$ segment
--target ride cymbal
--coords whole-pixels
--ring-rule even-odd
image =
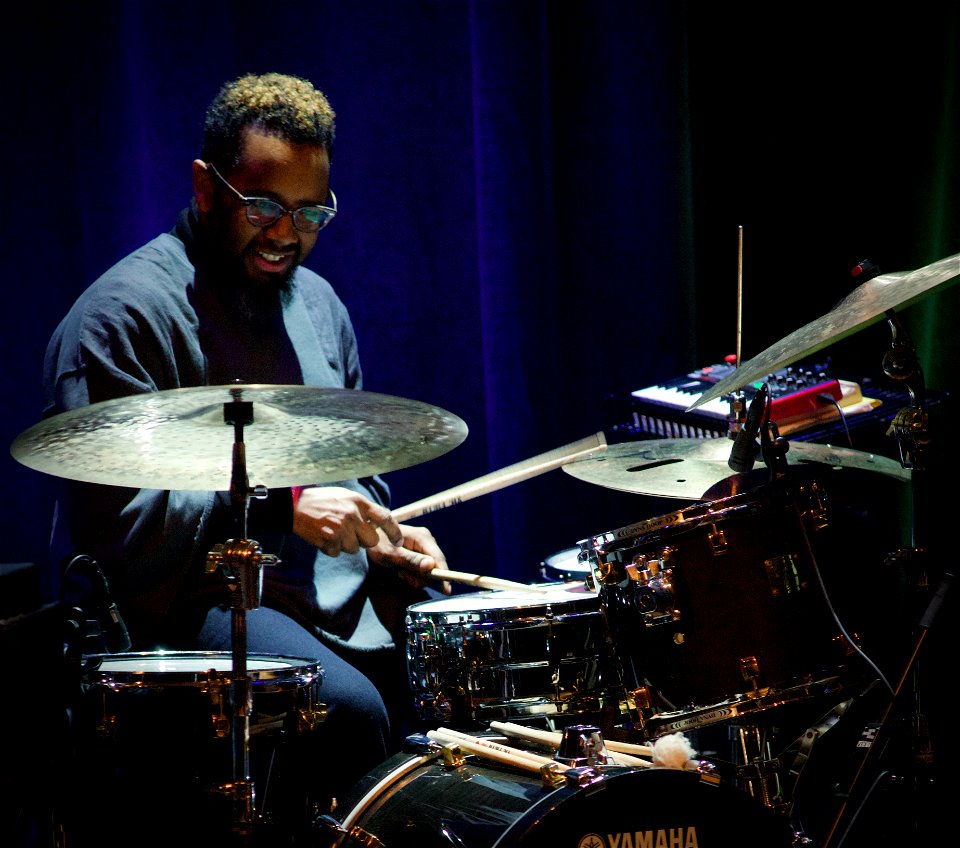
[[[703,393],[686,411],[690,411],[709,401],[735,391],[820,350],[882,319],[889,310],[908,307],[947,281],[960,276],[960,253],[913,271],[882,274],[863,283],[825,315],[790,334],[747,362]]]
[[[646,495],[689,500],[713,500],[751,491],[770,480],[770,472],[759,458],[752,472],[732,473],[727,463],[734,442],[726,438],[703,439],[679,438],[654,441],[641,440],[610,445],[602,455],[582,459],[563,466],[564,471],[579,479],[613,489]],[[788,467],[813,464],[830,467],[853,468],[875,471],[902,481],[910,480],[910,473],[892,459],[851,449],[805,442],[789,442],[786,457]]]
[[[225,422],[225,405],[235,400],[252,404],[252,422],[242,428],[249,482],[271,488],[332,482],[369,476],[408,467],[442,455],[464,441],[468,428],[459,417],[426,403],[371,392],[295,385],[240,384],[186,388],[138,394],[101,402],[55,415],[25,430],[10,445],[13,458],[37,471],[78,481],[136,488],[230,491],[235,430]]]

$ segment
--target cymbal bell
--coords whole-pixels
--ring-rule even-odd
[[[234,428],[224,423],[225,404],[236,400],[252,402],[253,422],[243,427],[245,462],[250,483],[270,488],[336,482],[401,469],[440,456],[463,442],[468,428],[459,417],[425,403],[373,392],[294,385],[239,384],[187,388],[137,394],[97,403],[49,417],[20,434],[11,445],[11,454],[21,463],[40,472],[78,481],[135,488],[229,491],[233,465]]]
[[[747,362],[703,393],[687,408],[688,412],[711,400],[733,392],[818,351],[882,319],[889,310],[908,307],[944,283],[960,276],[960,253],[913,271],[882,274],[863,283],[834,307],[829,313],[790,334]]]
[[[681,498],[688,501],[714,500],[752,491],[770,480],[770,472],[759,458],[752,472],[733,473],[727,464],[733,442],[726,438],[701,439],[679,438],[662,440],[643,440],[610,445],[603,454],[578,460],[563,466],[563,470],[576,478],[616,490],[667,498]],[[812,464],[833,468],[854,468],[873,471],[906,482],[911,474],[892,459],[850,449],[805,442],[789,442],[786,457],[788,467]]]

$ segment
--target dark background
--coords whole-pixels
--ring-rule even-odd
[[[609,428],[606,400],[716,362],[737,351],[738,228],[743,227],[741,358],[746,362],[786,335],[827,313],[853,287],[849,268],[868,257],[887,272],[912,270],[958,252],[956,133],[957,12],[924,6],[887,12],[867,4],[814,4],[775,22],[757,5],[614,2],[355,2],[316,2],[295,11],[244,3],[40,3],[13,16],[4,125],[7,215],[4,257],[9,313],[2,344],[3,439],[7,444],[40,418],[40,366],[47,338],[76,296],[111,263],[171,224],[190,195],[190,162],[198,155],[203,111],[222,82],[243,72],[277,70],[308,76],[327,93],[339,115],[333,179],[342,210],[308,262],[331,281],[353,312],[368,389],[432,403],[463,418],[470,431],[465,442],[443,457],[389,475],[398,507]],[[533,577],[541,560],[595,533],[667,511],[675,503],[601,490],[558,470],[429,516],[453,568],[517,579]],[[5,453],[2,528],[6,561],[43,561],[49,517],[47,481]],[[954,381],[956,292],[946,284],[904,312],[932,388],[949,389]],[[877,375],[891,335],[882,321],[816,355],[846,380]]]
[[[5,330],[0,336],[2,440],[7,444],[40,418],[42,356],[48,337],[78,294],[113,262],[172,224],[191,194],[190,163],[198,155],[204,109],[224,81],[246,72],[280,71],[307,76],[326,92],[339,116],[332,179],[342,209],[308,261],[333,284],[353,312],[368,389],[432,403],[463,418],[470,432],[463,444],[441,458],[387,475],[398,507],[609,428],[608,399],[716,362],[737,351],[738,228],[743,227],[742,361],[824,314],[854,287],[850,267],[868,257],[886,272],[912,270],[959,252],[957,86],[958,14],[955,4],[812,3],[775,10],[768,4],[514,0],[359,0],[270,5],[216,0],[204,3],[21,3],[7,20],[3,122]],[[454,569],[527,581],[537,578],[540,561],[588,536],[672,510],[676,501],[607,490],[556,471],[426,516]],[[2,561],[35,563],[44,571],[50,483],[3,452]],[[949,394],[956,386],[958,290],[944,284],[901,313],[923,364],[926,387]],[[893,523],[921,526],[935,552],[947,531],[955,470],[950,411],[934,436],[945,448],[931,471],[944,494],[920,499],[924,513],[896,512]],[[879,322],[817,354],[838,378],[879,381],[891,331]],[[875,560],[848,564],[867,595],[882,594]],[[31,608],[7,592],[5,612]]]

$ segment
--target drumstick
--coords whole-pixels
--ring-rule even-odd
[[[512,765],[537,771],[546,765],[565,772],[569,767],[556,761],[549,757],[534,754],[487,740],[445,728],[427,731],[427,737],[443,744],[453,743],[472,753]]]
[[[506,467],[439,493],[393,510],[392,515],[397,522],[402,522],[497,490],[605,450],[608,444],[602,431],[570,444]]]
[[[564,735],[560,732],[544,731],[510,723],[491,721],[489,726],[491,730],[498,730],[510,736],[559,746]],[[610,758],[620,765],[643,767],[651,767],[653,762],[631,755],[635,753],[643,753],[649,755],[653,754],[653,749],[645,746],[630,745],[604,739],[604,745]],[[626,748],[631,749],[627,753]]]
[[[428,575],[431,579],[444,580],[474,586],[485,589],[500,590],[507,589],[541,593],[547,591],[544,587],[516,582],[508,580],[440,568],[434,568]]]
[[[562,733],[540,730],[507,722],[491,721],[489,725],[490,729],[500,731],[510,736],[551,744],[559,744],[562,740]],[[621,742],[614,740],[604,739],[604,745],[610,751],[632,755],[649,756],[653,755],[653,747]]]

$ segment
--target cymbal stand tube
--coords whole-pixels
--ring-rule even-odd
[[[255,806],[255,788],[250,776],[250,717],[252,710],[252,686],[247,667],[247,633],[246,610],[259,608],[262,591],[262,565],[277,563],[277,557],[262,553],[258,542],[246,538],[249,497],[266,497],[266,489],[262,487],[250,488],[247,476],[243,427],[253,422],[253,404],[241,400],[241,388],[232,392],[234,400],[224,404],[224,422],[233,426],[235,436],[231,474],[230,495],[237,538],[215,546],[207,556],[207,572],[211,573],[219,568],[223,570],[231,596],[232,684],[232,720],[231,724],[232,782],[216,788],[232,801],[234,835],[246,844],[252,836]]]
[[[928,415],[925,405],[925,385],[923,373],[911,336],[895,311],[891,309],[886,312],[887,322],[891,332],[891,346],[882,359],[883,372],[890,378],[904,385],[910,396],[910,405],[898,411],[890,425],[888,433],[896,438],[902,466],[911,471],[912,520],[910,526],[913,551],[920,552],[927,550],[926,517],[933,514],[932,505],[927,500],[930,496],[930,461],[932,441]],[[918,661],[913,685],[915,744],[918,751],[924,751],[926,759],[932,760],[933,754],[922,688],[926,680],[926,671]]]

